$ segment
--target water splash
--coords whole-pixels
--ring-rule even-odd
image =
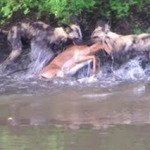
[[[118,78],[122,80],[137,80],[144,79],[146,77],[145,72],[141,65],[140,66],[140,62],[138,60],[134,59],[135,60],[131,60],[125,64],[119,69],[113,72],[116,78]]]
[[[29,64],[29,68],[28,73],[31,74],[35,74],[39,73],[42,69],[44,67],[52,60],[55,55],[51,49],[46,45],[36,44],[38,43],[34,44],[36,43],[31,43],[31,54],[30,52],[31,61],[32,61],[30,65]]]
[[[53,85],[66,86],[64,85],[74,86],[78,85],[83,85],[87,86],[90,84],[98,85],[100,87],[105,87],[112,86],[116,85],[121,82],[128,81],[150,80],[150,62],[146,60],[145,61],[145,57],[141,56],[136,57],[123,64],[119,64],[120,66],[119,68],[114,70],[111,73],[110,71],[106,72],[111,68],[108,64],[102,64],[98,73],[96,77],[92,77],[92,63],[90,62],[84,63],[75,68],[72,69],[71,72],[67,72],[66,76],[67,76],[65,79],[43,80],[38,79],[37,73],[54,57],[54,53],[49,49],[45,49],[47,48],[43,47],[43,51],[41,51],[42,47],[37,47],[33,45],[34,49],[29,56],[28,54],[24,55],[21,56],[21,62],[16,62],[12,63],[10,68],[7,68],[5,72],[4,73],[2,69],[0,69],[0,93],[20,93],[24,92],[31,93],[38,92],[38,90],[43,91],[48,88],[53,87]],[[12,73],[15,70],[25,68],[25,67],[29,69],[27,70],[23,70],[19,72],[16,72]],[[32,61],[31,63],[29,60],[31,55]]]

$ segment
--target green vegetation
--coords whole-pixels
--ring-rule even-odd
[[[112,15],[116,17],[116,18],[120,18],[128,16],[132,14],[132,10],[133,6],[136,10],[141,11],[144,6],[148,3],[149,3],[149,0],[107,0],[109,1],[103,0],[1,0],[0,3],[0,14],[1,24],[3,24],[10,19],[15,12],[19,11],[23,11],[24,14],[28,14],[30,12],[34,10],[36,17],[38,18],[44,13],[50,14],[53,15],[60,20],[60,23],[68,23],[69,19],[72,14],[79,15],[83,12],[95,12],[95,11],[108,18]]]
[[[108,0],[106,3],[104,0],[100,0],[102,1],[101,3],[103,7],[100,7],[100,13],[104,16],[108,18],[112,17],[118,19],[129,16],[130,15],[134,12],[133,11],[139,12],[142,11],[143,8],[148,4],[150,4],[150,1],[148,0]]]
[[[133,30],[133,33],[136,34],[149,33],[150,33],[150,27],[144,30],[143,31],[140,27],[136,26]]]

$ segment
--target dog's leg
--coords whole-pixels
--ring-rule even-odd
[[[21,50],[17,49],[16,50],[12,50],[12,51],[5,61],[2,63],[3,64],[1,65],[5,67],[10,64],[21,54],[22,50],[20,49]]]
[[[96,58],[96,72],[98,73],[100,70],[100,60],[97,56]]]
[[[5,67],[10,64],[21,54],[22,50],[22,46],[21,35],[20,28],[19,28],[16,26],[14,26],[11,30],[8,35],[8,40],[12,49],[11,53],[9,55],[6,59],[2,64],[2,66],[6,66]]]
[[[111,66],[111,72],[114,72],[114,58],[115,57],[111,56],[111,61],[112,59]]]

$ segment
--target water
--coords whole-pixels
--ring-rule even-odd
[[[149,133],[150,129],[150,96],[149,92],[150,84],[149,82],[124,82],[114,85],[106,86],[102,86],[98,84],[76,85],[68,85],[60,86],[56,84],[42,92],[33,94],[26,92],[26,94],[17,94],[1,95],[0,102],[0,149],[5,150],[13,150],[28,149],[26,150],[41,149],[65,149],[78,150],[82,149],[107,150],[127,150],[125,149],[134,150],[149,150],[150,146],[149,141],[150,137]]]
[[[112,73],[105,72],[105,67],[102,66],[101,70],[96,78],[86,76],[84,79],[82,73],[78,74],[78,78],[74,78],[70,77],[65,79],[47,80],[39,80],[36,75],[29,74],[27,71],[23,71],[10,74],[11,68],[6,74],[1,73],[0,78],[0,141],[0,150],[63,150],[92,150],[141,150],[150,150],[150,91],[149,93],[150,86],[149,65],[142,67],[138,57],[125,63],[119,69],[115,69]],[[15,67],[22,64],[14,64]]]

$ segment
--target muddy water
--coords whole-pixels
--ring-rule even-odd
[[[87,77],[78,79],[74,78],[61,79],[48,81],[44,80],[39,80],[36,76],[23,72],[5,76],[0,74],[0,150],[71,150],[150,150],[150,83],[149,68],[143,69],[136,59],[124,64],[120,69],[116,70],[111,74],[100,72],[99,73],[97,78]]]
[[[104,77],[103,80],[94,80],[90,78],[82,80],[66,80],[42,81],[35,78],[21,78],[19,79],[15,77],[1,77],[0,116],[0,149],[3,150],[48,150],[92,150],[121,150],[150,150],[150,101],[150,83],[148,78],[140,80],[116,80],[113,77]]]

